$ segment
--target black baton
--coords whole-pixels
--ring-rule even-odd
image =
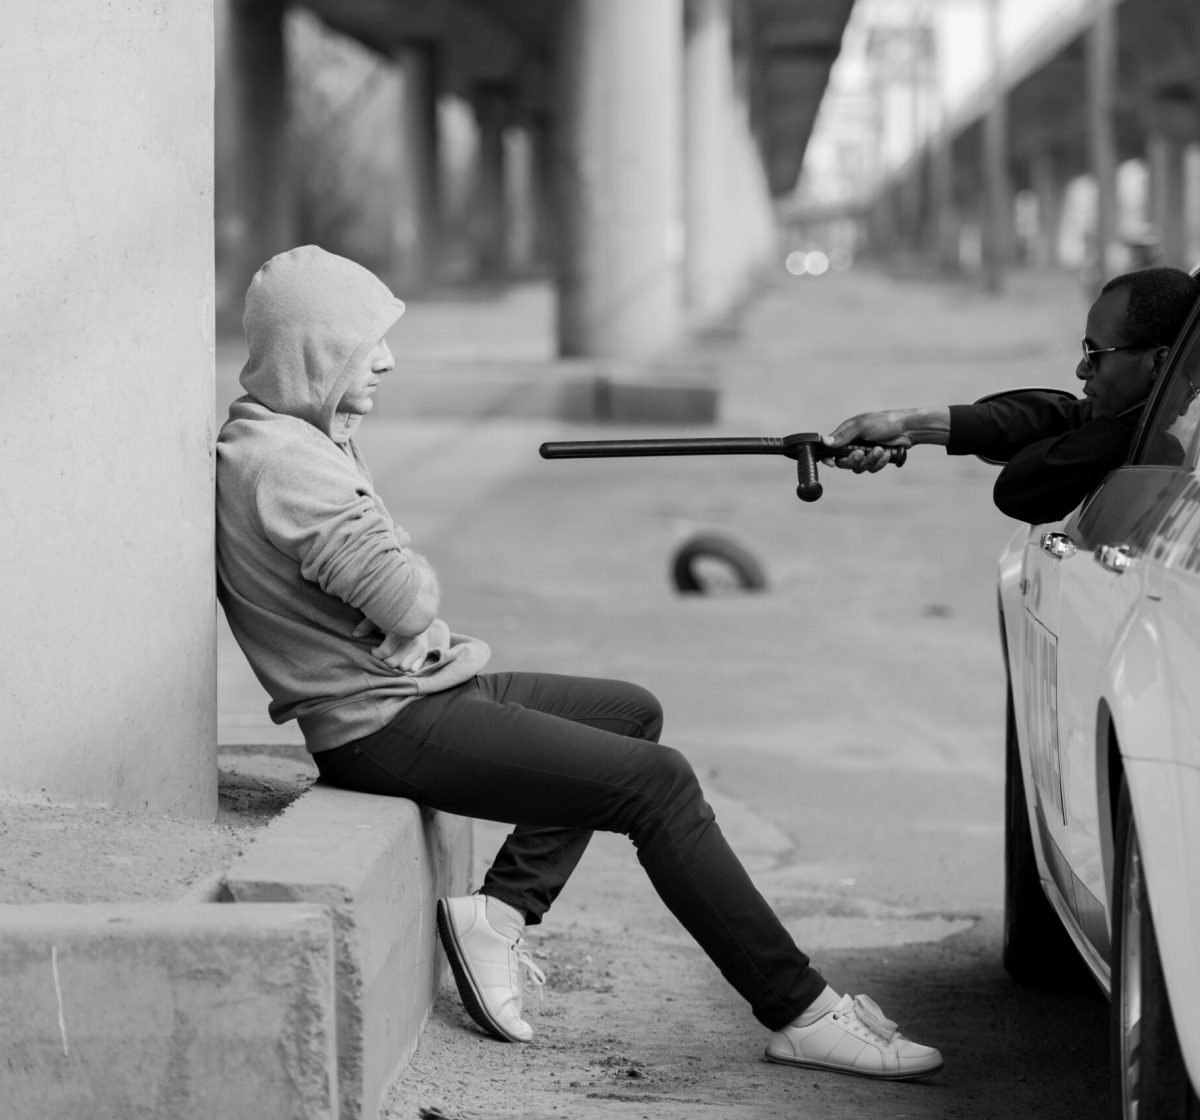
[[[857,450],[869,451],[878,446],[886,446],[889,461],[899,467],[905,463],[907,448],[855,443],[834,447],[825,446],[819,433],[796,433],[786,436],[634,439],[549,442],[540,445],[539,453],[544,459],[700,455],[781,455],[797,461],[797,497],[806,502],[816,501],[824,492],[817,475],[817,459],[841,459]]]

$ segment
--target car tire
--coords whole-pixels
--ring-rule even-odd
[[[1007,694],[1006,717],[1005,848],[1004,915],[1002,963],[1011,978],[1022,985],[1045,991],[1070,992],[1096,991],[1093,980],[1045,893],[1038,870],[1019,754],[1011,686]]]
[[[714,590],[735,589],[746,591],[757,591],[765,589],[767,583],[765,573],[759,561],[748,549],[725,537],[715,534],[700,534],[688,540],[676,551],[672,566],[672,577],[676,590],[687,593],[706,593]],[[719,586],[704,578],[697,566],[697,561],[715,560],[721,577]]]
[[[1174,1024],[1149,904],[1139,840],[1127,784],[1122,778],[1117,813],[1112,914],[1114,931],[1110,1029],[1112,1082],[1111,1115],[1115,1120],[1129,1120],[1134,1117],[1156,1120],[1200,1120],[1200,1103],[1187,1074]]]

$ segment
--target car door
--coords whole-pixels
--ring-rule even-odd
[[[1106,781],[1107,724],[1099,718],[1108,682],[1108,667],[1114,646],[1148,596],[1161,595],[1162,565],[1156,553],[1171,535],[1173,521],[1195,513],[1197,485],[1188,466],[1200,427],[1200,354],[1200,331],[1191,330],[1177,349],[1149,406],[1129,463],[1109,475],[1062,527],[1068,553],[1057,566],[1057,619],[1056,706],[1066,848],[1077,919],[1084,936],[1100,957],[1107,961],[1111,947],[1101,818],[1101,783]]]
[[[1068,857],[1069,845],[1059,734],[1058,703],[1058,645],[1061,567],[1072,559],[1078,547],[1070,539],[1067,520],[1034,526],[1026,541],[1021,584],[1024,604],[1020,699],[1030,770],[1034,814],[1032,823],[1060,906],[1077,919],[1074,885]]]

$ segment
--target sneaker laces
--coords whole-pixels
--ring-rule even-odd
[[[513,943],[512,951],[516,958],[518,981],[523,1008],[529,1008],[532,1004],[532,1011],[539,1011],[542,1005],[543,987],[546,981],[546,975],[533,960],[523,939],[519,939]]]
[[[898,1033],[898,1027],[896,1023],[886,1018],[881,1009],[875,1001],[864,995],[859,995],[853,998],[852,1009],[855,1015],[862,1024],[873,1033],[877,1035],[886,1043],[891,1043]]]

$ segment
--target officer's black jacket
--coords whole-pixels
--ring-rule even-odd
[[[1037,390],[1009,394],[974,404],[950,406],[951,425],[947,450],[949,454],[976,454],[1006,463],[996,481],[993,494],[996,506],[1008,516],[1035,524],[1064,518],[1111,472],[1124,462],[1145,402],[1113,417],[1093,417],[1091,400],[1066,398]]]

